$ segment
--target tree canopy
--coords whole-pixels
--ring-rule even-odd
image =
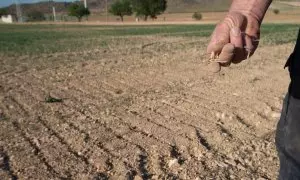
[[[123,17],[126,15],[131,16],[133,12],[132,11],[131,1],[129,0],[118,0],[114,2],[111,6],[109,12],[117,16],[121,16],[120,17],[123,22]]]
[[[69,16],[73,16],[77,18],[79,22],[80,22],[83,16],[87,16],[90,15],[90,12],[88,8],[85,8],[83,4],[79,4],[75,3],[73,4],[71,4],[68,8],[68,12]]]
[[[27,13],[28,21],[44,21],[46,19],[44,15],[41,11],[37,10],[33,10]]]
[[[158,14],[159,15],[161,14],[166,10],[167,6],[167,1],[165,0],[132,0],[133,11],[135,12],[137,16],[143,16],[146,21],[148,17],[151,17],[152,19],[156,19]]]
[[[0,8],[0,17],[6,15],[8,15],[8,11],[7,8]]]

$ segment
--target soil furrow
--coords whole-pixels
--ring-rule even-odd
[[[0,146],[0,177],[4,178],[8,178],[12,180],[15,180],[19,179],[17,175],[15,173],[13,169],[12,171],[10,160],[11,162],[10,158],[6,152],[4,151],[3,147]]]
[[[18,124],[9,122],[4,125],[3,123],[1,127],[11,131],[9,133],[1,134],[1,139],[5,144],[4,148],[7,152],[9,157],[11,154],[10,161],[10,170],[13,172],[12,175],[17,176],[18,179],[40,179],[46,177],[53,179],[60,179],[61,177],[44,158],[43,156],[33,142],[19,129]],[[9,178],[13,178],[12,176]]]
[[[171,139],[171,136],[169,136],[165,139]],[[146,132],[147,136],[150,136],[147,134]],[[170,144],[171,144],[170,140],[169,143]],[[181,141],[184,142],[184,141],[185,140]],[[69,100],[68,102],[70,102]],[[153,126],[153,125],[152,124],[152,126]],[[145,127],[145,126],[144,125],[144,127]],[[166,134],[166,133],[165,132],[165,134]],[[187,145],[186,144],[186,146],[187,146]]]
[[[38,142],[34,142],[28,133],[25,133],[21,128],[18,122],[13,122],[13,126],[15,129],[15,130],[19,132],[22,137],[23,138],[28,142],[33,149],[34,150],[34,154],[40,158],[40,159],[46,167],[48,171],[57,176],[60,178],[70,178],[69,173],[65,172],[64,174],[60,174],[50,163],[47,159],[46,156],[41,149],[37,143]]]
[[[196,133],[199,143],[203,146],[209,151],[211,150],[211,145],[207,142],[206,138],[202,136],[199,129],[194,130],[196,131]]]
[[[93,158],[97,161],[98,158],[94,156],[95,153],[98,154],[102,151],[103,152],[111,159],[111,157],[115,161],[116,161],[121,158],[125,160],[126,159],[128,158],[133,160],[134,158],[134,154],[131,154],[132,157],[129,157],[127,153],[128,149],[132,149],[132,152],[135,152],[134,147],[130,147],[132,143],[127,143],[127,141],[120,141],[121,136],[119,135],[112,137],[113,133],[109,130],[105,129],[101,132],[101,127],[102,129],[104,128],[100,126],[100,127],[94,128],[94,133],[93,132],[89,132],[89,137],[92,141],[92,142],[85,145],[91,149],[95,148],[96,149],[88,153],[93,157],[90,161],[94,161]],[[44,125],[48,130],[47,129],[48,133],[50,130],[50,134],[54,135],[60,141],[64,143],[62,144],[68,147],[67,149],[71,151],[69,152],[79,159],[81,159],[88,166],[89,162],[87,158],[82,155],[78,155],[82,153],[74,151],[68,144],[70,144],[66,142],[68,139],[62,137],[55,131],[43,121],[42,121],[40,117],[40,123]],[[108,136],[112,136],[111,137],[101,138],[102,135]],[[65,134],[64,129],[60,132]],[[128,163],[131,162],[127,160],[123,161]],[[45,113],[48,110],[44,110]],[[55,127],[55,124],[51,125]],[[91,131],[90,127],[88,130]],[[96,133],[95,132],[100,132],[102,133]],[[32,109],[35,107],[31,107]],[[96,152],[94,153],[94,151],[98,151]]]
[[[101,146],[99,147],[104,148],[104,144],[103,143],[99,143],[98,141],[98,146]],[[118,138],[121,138],[120,134],[119,136],[118,134]],[[108,133],[106,134],[112,134],[110,133],[112,132]],[[131,142],[129,142],[132,144],[135,144]],[[45,108],[44,111],[47,111]],[[25,88],[24,91],[26,92]],[[51,122],[53,120],[52,118]],[[127,134],[126,136],[128,136]],[[52,108],[52,110],[53,110],[53,109]],[[102,123],[102,125],[103,125],[103,124]],[[61,139],[62,139],[62,138],[61,137]],[[128,151],[128,148],[127,149]]]
[[[19,95],[19,98],[16,93],[16,98],[12,101],[14,106],[22,107],[20,112],[18,114],[22,116],[27,119],[15,121],[14,124],[15,129],[20,131],[23,137],[32,145],[36,152],[40,157],[46,165],[49,170],[54,173],[66,178],[79,174],[86,173],[86,168],[85,170],[86,165],[81,162],[72,151],[68,151],[68,147],[63,142],[62,143],[58,137],[51,133],[51,129],[49,129],[42,124],[41,123],[36,116],[30,114],[29,112],[31,109],[28,105],[25,105],[29,107],[25,107],[22,102],[29,102],[25,99],[22,99]],[[61,160],[68,160],[68,166],[63,166],[59,165]],[[16,116],[15,118],[18,119],[18,116],[14,115],[9,115],[13,117]],[[72,168],[72,171],[69,170]]]

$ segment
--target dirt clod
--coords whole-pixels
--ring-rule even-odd
[[[134,180],[142,180],[144,179],[140,176],[136,175],[134,178]]]
[[[216,73],[221,71],[221,67],[219,63],[217,62],[211,62],[209,65],[209,70],[210,68],[211,72]]]

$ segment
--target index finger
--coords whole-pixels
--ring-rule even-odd
[[[230,37],[229,28],[223,24],[218,24],[220,25],[217,25],[211,37],[211,40],[207,48],[207,53],[211,53],[214,52],[216,54],[220,54],[223,48],[226,44],[230,42]]]

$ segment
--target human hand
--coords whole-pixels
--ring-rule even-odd
[[[212,35],[211,40],[209,44],[207,49],[207,53],[212,54],[211,58],[213,61],[216,60],[216,62],[213,62],[215,67],[213,71],[219,71],[221,66],[228,66],[232,63],[239,63],[253,55],[258,46],[259,42],[260,34],[260,27],[261,21],[255,16],[253,14],[241,11],[230,11],[227,15],[222,22],[217,25]]]

